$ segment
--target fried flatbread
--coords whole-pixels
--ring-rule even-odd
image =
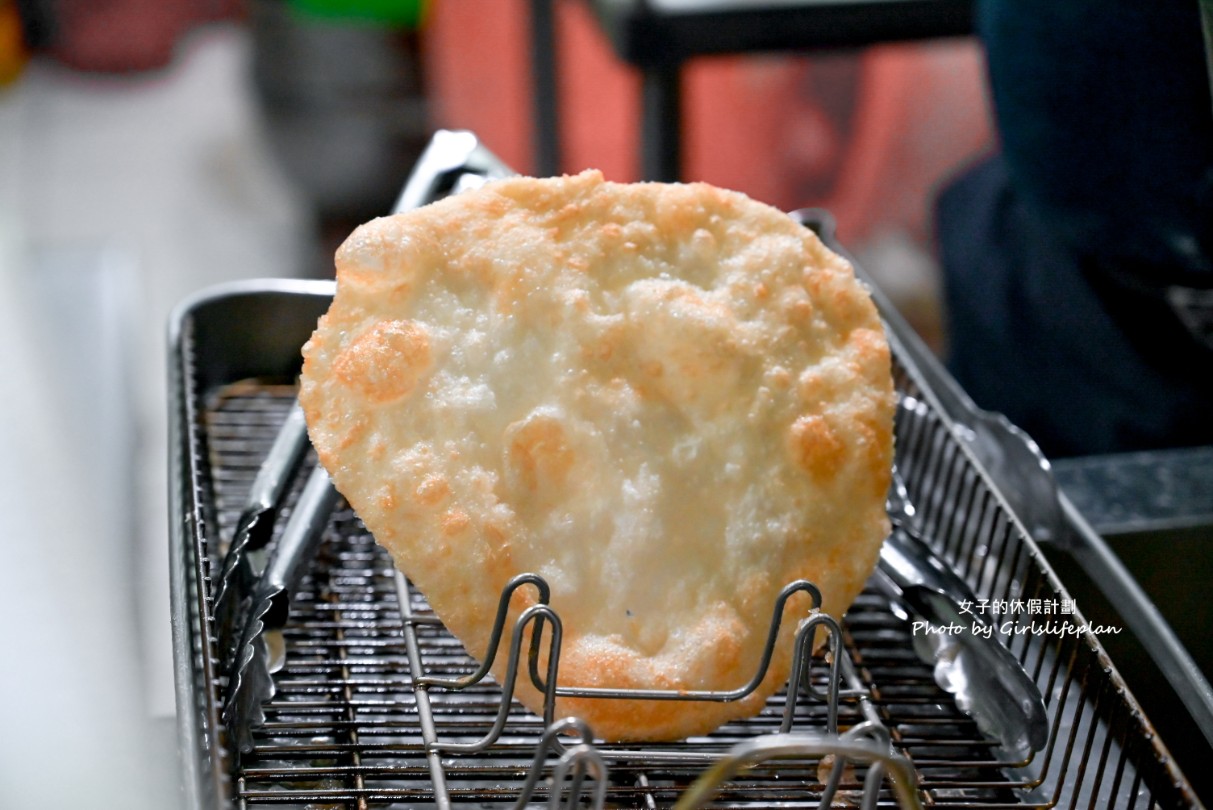
[[[745,684],[755,672],[776,596],[792,579],[811,579],[836,617],[849,606],[873,568],[887,528],[884,501],[891,473],[893,396],[889,349],[874,306],[848,264],[785,214],[739,194],[702,184],[614,184],[589,171],[561,179],[508,179],[357,228],[337,252],[337,296],[307,345],[300,394],[314,445],[340,492],[471,654],[483,656],[502,587],[515,573],[534,572],[547,579],[564,631],[559,668],[561,685],[727,691]],[[580,699],[560,701],[558,714],[578,714],[606,739],[674,739],[707,732],[731,719],[753,715],[788,678],[794,629],[808,607],[807,595],[793,597],[769,674],[754,695],[733,703]],[[523,676],[517,697],[538,713],[543,699]],[[527,588],[514,599],[515,615],[534,599]]]

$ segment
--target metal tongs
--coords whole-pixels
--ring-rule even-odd
[[[224,558],[214,602],[214,612],[221,650],[225,661],[230,660],[239,626],[242,600],[250,593],[265,567],[265,555],[290,481],[309,447],[302,408],[295,402],[266,458],[261,465],[249,493],[247,504],[239,517],[233,539]]]
[[[283,512],[289,487],[309,447],[302,409],[297,402],[292,407],[254,481],[247,504],[238,521],[235,536],[225,556],[215,602],[216,626],[228,676],[228,691],[222,716],[239,753],[252,751],[251,729],[265,722],[261,704],[274,695],[273,674],[284,664],[285,646],[280,632],[286,623],[290,601],[316,553],[338,496],[322,466],[315,466],[278,540],[271,542],[277,516]]]
[[[315,558],[338,497],[326,471],[318,465],[312,471],[292,515],[281,536],[271,550],[268,562],[246,604],[242,629],[229,674],[228,695],[224,710],[224,718],[239,753],[249,753],[253,748],[251,729],[264,724],[263,703],[273,697],[275,691],[273,676],[285,663],[285,646],[280,632],[287,622],[292,597]]]
[[[228,674],[228,690],[222,716],[238,756],[254,750],[252,731],[266,722],[262,705],[275,695],[273,676],[285,663],[285,646],[280,632],[287,622],[292,597],[315,558],[339,494],[321,466],[315,467],[278,540],[269,547],[276,515],[282,511],[288,486],[309,445],[302,410],[296,401],[258,474],[222,568],[215,604],[216,624]],[[395,213],[415,208],[441,197],[483,184],[487,180],[512,174],[471,132],[441,130],[435,134],[410,176],[394,209]]]
[[[939,686],[955,696],[957,706],[973,718],[982,732],[997,740],[1007,752],[1018,757],[1045,748],[1050,730],[1042,693],[1015,656],[1003,644],[993,624],[969,608],[979,602],[971,588],[932,549],[914,527],[914,510],[899,474],[895,469],[887,506],[893,527],[881,550],[876,579],[902,612],[919,617],[922,623],[913,635],[916,652],[935,667],[935,678]]]

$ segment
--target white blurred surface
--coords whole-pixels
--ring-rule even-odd
[[[86,77],[47,63],[33,63],[15,86],[0,89],[0,459],[0,532],[6,555],[0,566],[0,807],[84,807],[164,808],[178,806],[168,597],[165,327],[171,307],[197,289],[235,278],[297,275],[309,251],[304,213],[276,171],[259,133],[245,78],[248,43],[239,27],[208,28],[184,44],[174,68],[151,77]]]

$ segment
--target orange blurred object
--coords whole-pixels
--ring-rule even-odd
[[[979,47],[964,39],[802,55],[743,55],[695,59],[684,69],[684,175],[742,191],[784,209],[818,205],[832,210],[848,243],[857,246],[888,231],[902,232],[923,243],[929,241],[929,203],[939,182],[991,145]],[[528,1],[439,0],[425,32],[434,125],[473,129],[508,163],[525,172],[534,167]],[[615,56],[586,2],[556,2],[557,66],[563,172],[595,166],[614,180],[638,180],[639,75]]]
[[[0,0],[0,85],[11,83],[19,76],[28,58],[20,16],[16,3],[11,0]]]

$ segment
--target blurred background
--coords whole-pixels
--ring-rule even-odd
[[[178,804],[168,596],[165,329],[172,307],[209,285],[240,278],[329,276],[332,251],[356,223],[387,211],[430,132],[437,127],[473,129],[506,162],[526,173],[537,167],[528,0],[432,0],[428,3],[261,0],[0,0],[0,428],[0,534],[6,550],[0,569],[0,806],[164,808]],[[689,61],[684,74],[683,176],[735,188],[781,208],[825,206],[837,216],[841,236],[934,347],[942,344],[938,272],[929,215],[937,188],[992,144],[980,50],[970,38],[953,38],[797,53],[720,55]],[[597,166],[615,181],[639,179],[640,76],[617,55],[585,1],[554,3],[562,172]]]

